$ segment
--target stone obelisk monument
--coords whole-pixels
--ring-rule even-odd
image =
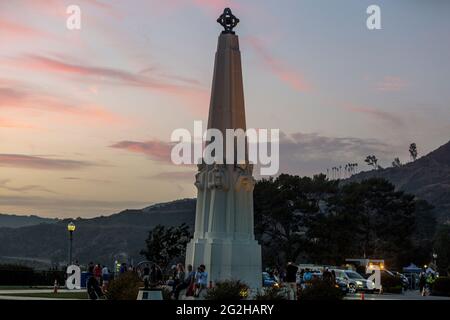
[[[252,288],[258,288],[262,286],[261,272],[261,248],[254,236],[253,192],[255,181],[252,175],[253,166],[247,161],[238,165],[235,159],[235,163],[216,164],[208,165],[204,163],[199,165],[195,184],[198,190],[196,213],[195,230],[193,239],[188,243],[186,253],[186,265],[190,264],[197,268],[200,264],[204,264],[209,274],[208,281],[212,281],[213,284],[223,280],[239,280],[244,282]],[[244,98],[241,61],[238,37],[233,30],[239,21],[232,13],[227,7],[217,21],[225,28],[219,36],[215,62],[210,104],[208,124],[208,129],[212,128],[220,130],[225,140],[227,129],[246,129]]]

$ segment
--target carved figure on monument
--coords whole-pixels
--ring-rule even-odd
[[[207,174],[207,170],[205,165],[203,164],[198,164],[198,171],[196,175],[195,176],[195,181],[194,185],[196,186],[198,190],[204,190],[205,186],[205,178]]]
[[[211,189],[217,188],[216,189],[228,190],[228,180],[227,173],[225,169],[224,165],[214,164],[213,169],[208,172],[208,188]]]

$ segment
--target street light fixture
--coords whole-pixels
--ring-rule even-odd
[[[74,230],[75,232],[76,227],[74,223],[72,222],[71,222],[67,225],[67,229],[69,232],[69,252],[68,265],[71,265],[72,263],[72,250],[73,234]]]
[[[433,252],[432,257],[433,255],[433,262],[436,269],[437,271],[437,258],[438,256],[436,252]]]

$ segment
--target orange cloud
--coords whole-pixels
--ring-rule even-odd
[[[34,126],[18,122],[9,119],[1,118],[0,119],[0,128],[34,128]]]
[[[274,75],[293,89],[297,91],[304,92],[311,90],[312,86],[308,83],[306,81],[303,76],[298,73],[293,71],[291,67],[287,66],[280,60],[272,56],[267,49],[263,44],[261,40],[255,37],[247,37],[246,40],[252,47],[264,63]]]
[[[56,194],[56,192],[39,185],[33,185],[13,186],[10,185],[11,180],[9,179],[2,179],[4,180],[0,180],[0,189],[2,189],[14,192],[26,193],[30,191],[41,192]]]

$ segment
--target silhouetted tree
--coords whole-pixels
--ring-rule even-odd
[[[184,258],[186,246],[191,237],[189,227],[184,223],[177,227],[167,227],[160,225],[155,226],[149,233],[148,237],[146,240],[146,245],[145,249],[141,250],[140,254],[146,257],[147,260],[157,263],[164,270],[173,259],[177,258],[181,261],[184,261]]]
[[[398,157],[397,158],[396,157],[392,163],[392,167],[401,167],[402,165],[402,164]]]
[[[378,169],[381,167],[378,164],[378,160],[376,156],[374,155],[368,155],[365,160],[365,161],[368,165],[373,167],[374,169]]]
[[[418,151],[417,148],[416,143],[411,143],[409,148],[409,152],[412,159],[414,161],[416,160],[418,155]]]
[[[311,244],[312,251],[311,255],[315,262],[326,263],[342,263],[347,257],[381,257],[398,266],[401,262],[397,257],[410,249],[412,244],[411,240],[415,225],[415,205],[414,196],[405,194],[400,191],[396,191],[394,186],[386,180],[374,178],[359,183],[355,182],[343,185],[335,196],[329,199],[327,212],[318,215],[314,222],[310,224],[307,234],[307,239],[314,239]]]
[[[290,260],[295,261],[305,249],[308,240],[305,236],[305,232],[312,217],[323,209],[321,206],[327,197],[337,189],[338,182],[328,180],[325,175],[318,175],[313,178],[282,174],[274,179],[263,179],[256,184],[254,194],[255,228],[255,232],[258,239],[263,246],[263,259],[266,264],[283,264]]]
[[[259,241],[263,246],[263,260],[265,264],[283,264],[289,260],[295,261],[297,259],[312,263],[339,264],[343,263],[345,258],[380,257],[384,259],[392,266],[398,267],[415,260],[416,256],[426,256],[429,251],[430,238],[433,233],[434,221],[430,212],[432,208],[423,200],[415,200],[413,196],[399,191],[387,180],[374,178],[360,182],[347,183],[340,185],[338,181],[330,181],[323,175],[312,178],[293,176],[283,174],[275,179],[261,180],[256,184],[254,193],[255,223],[255,232]]]

